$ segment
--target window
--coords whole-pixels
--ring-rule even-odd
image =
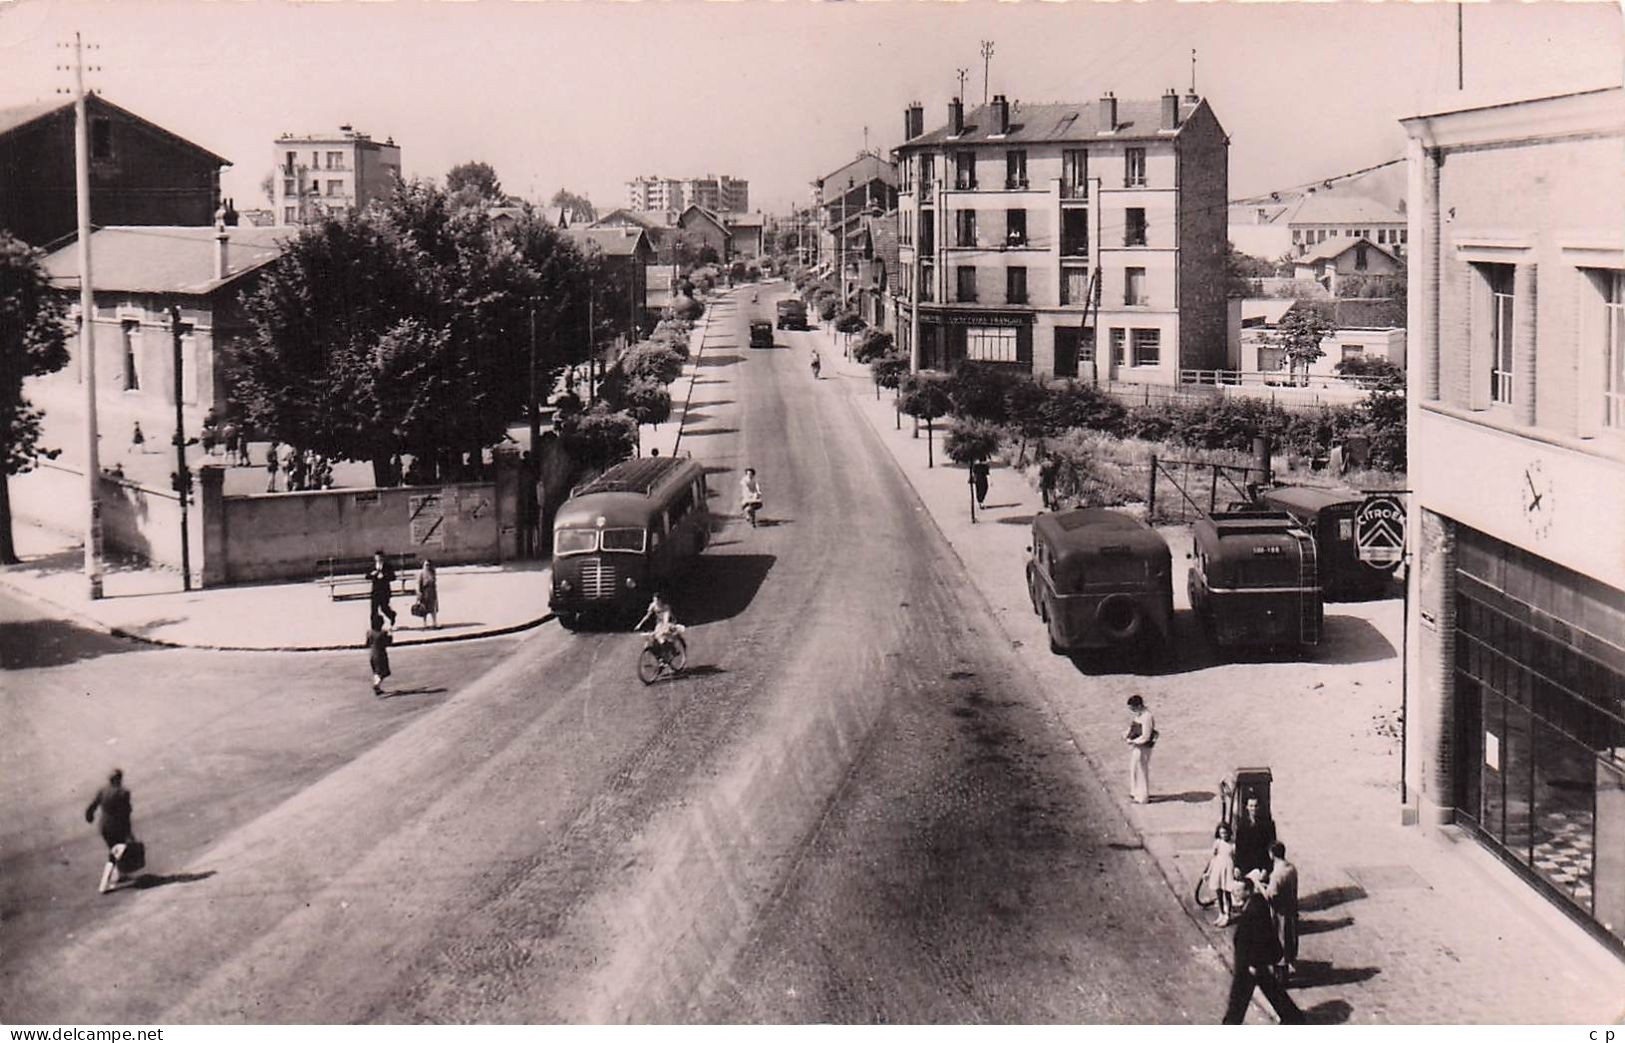
[[[929,263],[921,264],[918,287],[918,301],[929,302],[935,300],[935,292],[934,267]]]
[[[1361,271],[1367,270],[1369,266],[1368,249],[1367,245],[1364,241],[1355,243],[1355,269]]]
[[[1125,362],[1126,331],[1122,328],[1111,328],[1110,336],[1111,361],[1114,366],[1122,366]]]
[[[1062,238],[1061,251],[1063,256],[1076,257],[1086,257],[1089,253],[1089,230],[1087,210],[1076,208],[1062,210]]]
[[[934,182],[934,156],[930,154],[921,154],[920,159],[920,185],[922,189],[930,189]]]
[[[956,269],[957,291],[956,299],[961,302],[973,302],[977,301],[976,284],[976,270],[974,266],[961,266]]]
[[[1006,243],[1010,246],[1025,246],[1027,242],[1027,211],[1023,209],[1009,209],[1006,213],[1006,220],[1007,228]]]
[[[1364,348],[1362,344],[1346,343],[1341,346],[1341,359],[1346,360],[1353,358],[1360,358],[1364,356]]]
[[[121,341],[123,365],[124,391],[139,391],[141,386],[140,361],[141,336],[138,323],[134,321],[121,322]]]
[[[919,249],[922,254],[929,255],[935,253],[934,238],[934,211],[922,210],[919,214]]]
[[[328,180],[326,187],[326,193],[329,197],[343,195],[344,183],[342,180]]]
[[[1063,152],[1062,198],[1087,198],[1088,158],[1087,149],[1070,149]]]
[[[1136,329],[1132,331],[1133,347],[1133,366],[1160,366],[1160,331],[1155,329]]]
[[[1006,152],[1006,179],[1005,188],[1010,189],[1023,189],[1028,187],[1027,164],[1027,154],[1025,150],[1012,150]]]
[[[297,157],[295,152],[288,150],[285,154],[285,159],[282,173],[290,175],[294,173],[297,165]]]
[[[555,532],[555,555],[559,557],[592,552],[597,549],[597,531],[590,529],[557,528]]]
[[[1142,267],[1129,267],[1125,269],[1124,282],[1124,305],[1146,307],[1149,301],[1146,291],[1146,269]]]
[[[956,246],[965,247],[972,247],[977,245],[976,210],[962,209],[956,212]]]
[[[326,165],[328,170],[340,170],[344,169],[344,155],[342,151],[330,151],[326,153]]]
[[[957,189],[968,190],[975,189],[977,185],[976,179],[974,153],[970,151],[960,151],[955,153],[955,162],[956,172],[955,185]]]
[[[1146,217],[1144,208],[1126,208],[1125,215],[1124,246],[1146,246]]]
[[[1013,304],[1026,304],[1028,299],[1027,282],[1027,268],[1022,266],[1006,268],[1007,282],[1007,302]]]
[[[1127,148],[1125,152],[1125,187],[1143,187],[1147,185],[1146,170],[1146,156],[1144,148]]]
[[[94,117],[91,121],[91,155],[94,160],[107,160],[113,158],[112,124],[109,119],[102,117]]]
[[[314,170],[320,167],[319,151],[312,150],[311,155],[310,168]]]
[[[291,196],[296,194],[296,181],[292,178],[285,178],[283,184],[283,194],[286,196]]]
[[[1017,330],[1012,327],[969,327],[966,331],[966,357],[972,360],[990,362],[1019,362],[1017,350]]]
[[[1377,241],[1378,245],[1386,245],[1388,241],[1389,230],[1385,229],[1377,229]]]
[[[1625,431],[1625,272],[1604,273],[1604,340],[1606,425],[1612,429]]]
[[[1062,285],[1062,305],[1089,303],[1087,299],[1090,281],[1089,273],[1085,268],[1072,267],[1064,270]]]
[[[1403,228],[1399,230],[1399,241],[1401,244],[1408,243],[1408,228]]]
[[[289,225],[296,224],[298,219],[297,207],[293,206],[286,206],[283,214],[284,224]]]
[[[1500,404],[1511,404],[1514,384],[1513,335],[1514,293],[1513,266],[1506,264],[1485,264],[1479,266],[1490,291],[1489,345],[1491,361],[1490,372],[1490,402]]]

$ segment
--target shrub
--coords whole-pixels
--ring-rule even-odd
[[[1126,419],[1124,431],[1129,437],[1158,442],[1171,440],[1180,423],[1177,407],[1167,404],[1140,407],[1130,410]]]
[[[583,409],[583,400],[573,392],[565,392],[555,397],[551,403],[559,417],[563,418],[579,412]]]
[[[704,306],[692,296],[686,295],[681,295],[674,300],[671,306],[671,312],[673,317],[691,322],[697,320],[703,315],[705,310]]]
[[[1047,424],[1052,431],[1059,432],[1075,428],[1083,428],[1117,435],[1122,433],[1126,425],[1128,411],[1115,397],[1089,385],[1069,380],[1064,386],[1050,389],[1048,400],[1043,405]]]
[[[634,454],[637,443],[637,423],[627,412],[613,410],[601,403],[588,410],[570,415],[560,426],[561,444],[572,460],[582,469],[603,470]]]
[[[1016,378],[1006,390],[1004,405],[1008,422],[1021,436],[1024,449],[1028,440],[1042,439],[1054,431],[1046,419],[1046,406],[1051,394],[1044,385],[1033,379]]]
[[[616,366],[631,380],[651,380],[661,385],[670,384],[679,377],[683,364],[683,357],[667,344],[648,341],[639,343],[622,355]]]
[[[835,321],[835,328],[837,332],[849,334],[857,333],[867,328],[866,322],[854,311],[848,310],[840,314]]]
[[[672,399],[666,384],[646,377],[630,379],[621,390],[619,406],[638,423],[658,425],[671,417]]]
[[[859,363],[868,364],[874,360],[893,352],[895,343],[892,334],[872,327],[864,330],[854,342],[851,351],[852,358]]]
[[[949,458],[960,465],[990,459],[999,449],[1001,432],[997,426],[982,420],[955,418],[951,422],[945,438],[944,449]]]
[[[1001,425],[1009,420],[1006,398],[1008,391],[1019,378],[1002,370],[967,362],[961,364],[949,380],[948,390],[953,402],[954,413],[962,417],[982,420]]]

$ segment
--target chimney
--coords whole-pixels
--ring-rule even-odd
[[[949,124],[950,134],[956,136],[962,133],[964,128],[963,106],[959,97],[953,97],[949,105]]]
[[[1112,92],[1108,91],[1101,98],[1099,104],[1099,121],[1100,125],[1098,129],[1108,131],[1114,131],[1118,125],[1117,114],[1117,100]]]
[[[1008,133],[1010,125],[1009,116],[1009,104],[1005,96],[1001,94],[993,97],[992,104],[993,116],[997,129],[997,133],[1002,135]]]
[[[924,108],[918,101],[912,103],[908,111],[908,140],[924,134]]]
[[[216,212],[216,232],[215,236],[216,246],[214,262],[214,277],[217,281],[225,279],[229,271],[229,234],[226,230],[225,216],[226,212],[223,207]]]
[[[1177,130],[1180,124],[1180,100],[1176,91],[1170,88],[1161,98],[1161,116],[1160,129],[1166,131]]]

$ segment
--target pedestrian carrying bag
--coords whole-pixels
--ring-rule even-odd
[[[410,605],[410,611],[413,616],[421,618],[427,616],[427,608],[421,596]]]
[[[131,873],[139,871],[145,867],[145,850],[143,842],[133,839],[119,846],[123,849],[116,853],[116,866],[121,873]]]

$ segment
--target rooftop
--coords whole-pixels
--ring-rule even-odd
[[[0,109],[0,139],[35,121],[65,111],[71,113],[75,104],[71,99],[58,99],[41,101]],[[182,145],[210,157],[222,166],[231,166],[231,161],[177,134],[109,101],[97,94],[87,96],[87,108],[110,110],[146,127]]]
[[[1405,214],[1371,197],[1357,194],[1316,192],[1307,194],[1285,216],[1288,225],[1311,224],[1393,224],[1406,222]]]
[[[1117,99],[1115,126],[1106,126],[1101,102],[1026,103],[1012,102],[1010,106],[1010,127],[1007,133],[999,135],[991,104],[965,113],[963,132],[952,136],[946,124],[908,141],[900,150],[942,144],[1095,141],[1106,135],[1119,139],[1176,137],[1180,130],[1165,131],[1161,129],[1161,102],[1157,99]],[[1205,103],[1181,96],[1179,104],[1181,130],[1192,114]]]
[[[96,290],[205,295],[280,257],[286,242],[298,232],[287,227],[228,227],[227,273],[224,279],[215,277],[216,229],[208,226],[114,226],[92,232],[93,276]],[[78,287],[80,274],[77,245],[70,244],[47,255],[43,265],[56,286]]]

